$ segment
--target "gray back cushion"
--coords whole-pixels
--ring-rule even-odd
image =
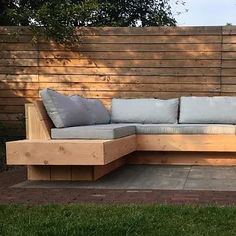
[[[45,107],[49,116],[53,122],[55,126],[55,127],[59,128],[75,126],[92,124],[92,117],[86,106],[83,99],[81,97],[77,96],[66,96],[56,92],[50,89],[43,89],[40,93],[41,96]]]
[[[86,105],[89,111],[93,118],[93,123],[96,124],[108,124],[110,121],[110,115],[108,111],[101,101],[97,99],[85,99]]]
[[[133,122],[140,123],[176,123],[177,121],[178,109],[179,99],[159,100],[161,99],[112,99],[111,118],[112,123],[135,123]]]
[[[181,97],[180,108],[180,114],[179,123],[202,123],[235,124],[236,122],[236,97],[225,97]]]

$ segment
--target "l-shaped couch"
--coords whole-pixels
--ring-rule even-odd
[[[7,143],[7,162],[11,165],[28,165],[28,178],[32,180],[95,180],[126,163],[157,164],[192,164],[215,165],[236,165],[236,97],[184,97],[165,100],[155,99],[113,99],[110,112],[105,107],[99,99],[86,99],[79,96],[66,96],[49,89],[43,89],[41,93],[42,101],[38,101],[33,104],[26,104],[27,140],[16,141]]]

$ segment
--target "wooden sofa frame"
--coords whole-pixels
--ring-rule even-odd
[[[27,165],[28,171],[28,180],[95,180],[101,177],[119,167],[127,163],[136,164],[164,164],[187,165],[236,165],[236,135],[181,135],[177,134],[157,135],[132,135],[122,138],[111,140],[52,140],[50,136],[50,131],[53,125],[45,110],[41,101],[37,101],[33,104],[26,104],[26,128],[27,140],[7,142],[7,165]]]

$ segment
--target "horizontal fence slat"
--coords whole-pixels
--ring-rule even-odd
[[[225,92],[236,93],[236,84],[232,84],[228,85],[223,84],[221,90],[222,88],[222,92]]]
[[[24,113],[24,111],[25,107],[23,105],[13,106],[15,105],[10,106],[6,105],[0,105],[0,113]]]
[[[23,90],[19,89],[17,90],[10,89],[6,90],[0,90],[1,96],[1,98],[7,97],[8,98],[13,97],[13,98],[17,97],[32,98],[38,98],[39,96],[38,90]]]
[[[20,75],[12,74],[14,75],[6,74],[0,74],[0,82],[6,82],[4,83],[13,82],[20,82],[18,83],[25,82],[38,82],[38,76],[37,74],[31,75],[32,74],[26,75]]]
[[[180,75],[184,76],[189,75],[189,76],[194,75],[204,76],[205,75],[211,76],[215,76],[219,75],[220,71],[220,68],[85,68],[69,67],[63,68],[65,67],[40,67],[39,70],[39,74],[69,74],[92,75],[105,75],[103,74],[110,75],[144,75],[142,76],[149,75]],[[27,70],[25,68],[24,73],[27,73]],[[0,74],[1,72],[1,66],[0,68]]]
[[[131,84],[121,84],[99,83],[70,83],[66,84],[54,83],[40,83],[40,89],[47,88],[49,88],[57,90],[80,91],[119,91],[167,91],[165,92],[172,91],[216,91],[214,92],[220,91],[220,84],[135,84],[137,83]]]
[[[221,80],[222,82],[222,84],[236,84],[236,75],[234,76],[228,76],[230,77],[223,76]]]
[[[39,54],[39,58],[45,59],[46,58],[57,59],[55,58],[64,59],[94,59],[92,60],[101,59],[111,59],[109,60],[115,59],[113,60],[129,59],[134,60],[132,59],[153,60],[163,60],[167,59],[171,60],[178,59],[183,59],[187,60],[188,59],[192,60],[197,59],[207,59],[212,60],[217,59],[221,60],[221,52],[196,52],[192,51],[184,52],[177,51],[179,52],[170,52],[172,51],[166,52],[167,51],[159,52],[104,52],[83,52],[83,53],[76,51],[78,52],[70,51],[40,51]]]
[[[0,90],[11,90],[9,89],[16,90],[35,90],[39,89],[39,83],[35,82],[37,83],[25,82],[1,82],[0,80]]]
[[[42,74],[44,75],[39,75],[39,82],[53,82],[60,83],[87,82],[104,83],[102,82],[113,83],[123,83],[121,84],[130,83],[139,83],[143,84],[152,83],[171,83],[175,84],[182,83],[207,83],[211,84],[216,83],[220,83],[220,76],[215,76],[210,77],[210,76],[206,77],[202,76],[162,76],[158,75],[150,76],[143,76],[139,75],[133,76],[111,75],[110,76],[106,75],[102,76],[98,75],[89,75],[91,76],[83,75],[46,75]]]
[[[212,95],[218,95],[221,93],[217,92],[204,92],[200,91],[195,92],[195,91],[174,92],[142,92],[135,92],[137,91],[130,92],[132,91],[126,92],[127,91],[113,92],[109,91],[103,92],[82,91],[81,91],[60,91],[64,94],[69,95],[69,94],[74,95],[78,95],[89,98],[96,98],[101,99],[110,98],[108,99],[117,98],[164,98],[168,98],[175,97],[196,95],[201,96]]]
[[[222,68],[222,76],[235,76],[236,74],[236,68]]]
[[[208,44],[213,43],[213,44],[217,43],[221,43],[221,36],[210,36],[212,35],[206,36],[200,36],[196,35],[192,36],[170,36],[172,35],[164,36],[131,36],[124,35],[120,36],[106,36],[108,37],[100,36],[81,36],[80,39],[80,43],[93,44],[158,44],[175,44],[179,43],[184,44],[200,44],[204,43]]]
[[[0,66],[4,66],[8,67],[13,66],[38,66],[38,59],[0,59]]]
[[[88,52],[122,52],[126,52],[126,53],[138,51],[148,51],[148,52],[152,51],[156,52],[161,51],[194,51],[198,52],[207,51],[221,51],[221,44],[208,44],[201,43],[197,44],[144,44],[91,44],[81,44],[77,46],[79,47],[72,48],[73,51]],[[68,48],[63,47],[65,46],[55,45],[57,44],[40,43],[39,46],[39,50],[50,50],[54,51],[61,50],[71,50]]]
[[[68,66],[83,67],[107,67],[111,68],[116,67],[132,67],[130,68],[138,67],[142,68],[149,67],[220,67],[221,65],[221,61],[219,60],[164,60],[140,60],[142,59],[136,60],[121,60],[117,59],[111,60],[106,60],[84,59],[40,59],[39,62],[39,66],[60,66],[64,67]],[[31,63],[27,61],[25,62],[18,62],[23,64],[22,65],[29,63]],[[1,59],[0,61],[0,66],[1,64]]]
[[[30,67],[32,66],[26,67],[17,67],[13,66],[9,67],[4,66],[0,66],[0,74],[16,75],[31,74],[38,74],[38,67]]]
[[[236,52],[222,52],[222,60],[229,60],[236,59]]]
[[[9,51],[31,51],[35,50],[36,52],[37,48],[37,45],[36,45],[32,43],[0,43],[0,50]]]
[[[200,26],[202,27],[146,27],[139,29],[141,28],[129,27],[103,27],[95,28],[97,27],[80,28],[77,30],[79,34],[84,35],[101,35],[105,36],[112,35],[221,35],[222,29],[221,27],[215,26],[208,26],[204,27]]]
[[[7,51],[3,50],[1,51],[0,49],[0,58],[9,59],[37,59],[38,57],[38,51]]]

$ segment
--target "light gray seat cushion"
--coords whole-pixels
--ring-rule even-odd
[[[114,123],[172,123],[177,123],[178,107],[179,99],[160,100],[161,99],[112,99],[111,114],[111,121]]]
[[[52,139],[115,139],[135,134],[217,134],[230,134],[234,135],[236,133],[236,129],[234,125],[214,124],[141,124],[133,123],[127,124],[115,124],[97,125],[83,126],[63,128],[55,128],[51,129],[51,133]]]
[[[74,126],[83,125],[88,125],[92,123],[92,117],[84,102],[84,100],[78,96],[66,96],[50,89],[44,89],[40,92],[41,98],[42,96],[43,103],[49,116],[54,124],[57,128]]]
[[[214,124],[140,124],[136,125],[136,133],[139,134],[235,134],[236,129],[234,125]]]
[[[225,97],[181,97],[180,104],[180,112],[179,123],[194,123],[199,124],[203,123],[222,124],[236,124],[236,97]]]
[[[51,129],[51,135],[52,139],[115,139],[135,134],[135,126],[130,125],[114,124],[107,124],[105,125],[97,125],[83,126],[64,128],[55,128]]]

